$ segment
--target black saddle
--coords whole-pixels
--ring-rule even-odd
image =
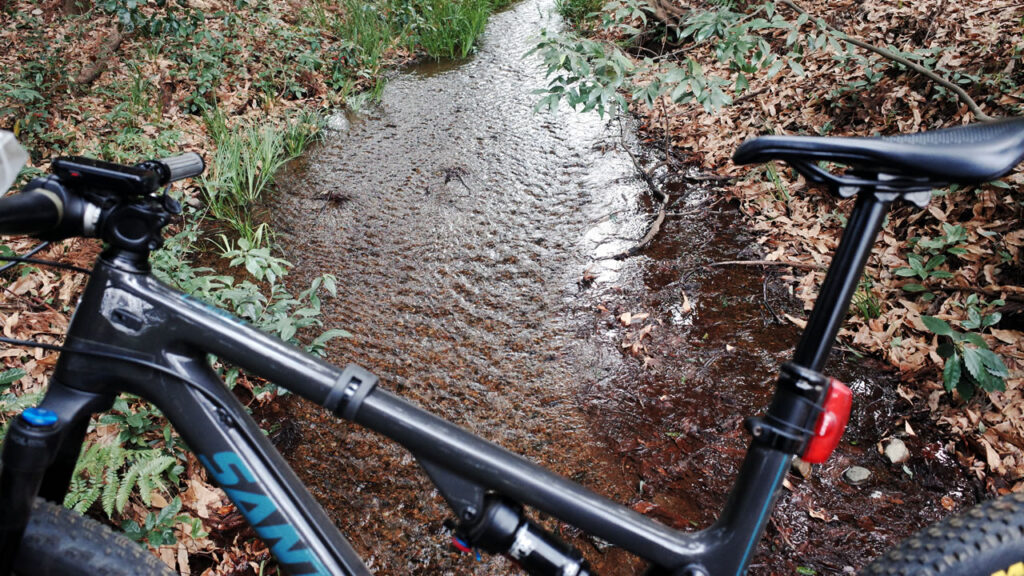
[[[776,159],[785,161],[814,183],[827,184],[833,191],[845,197],[864,189],[904,193],[924,191],[952,184],[976,184],[995,180],[1012,170],[1024,157],[1024,118],[1011,118],[991,122],[918,133],[883,137],[844,137],[766,136],[743,142],[732,158],[738,164],[758,163]],[[818,161],[840,164],[851,167],[849,174],[837,175],[818,166]]]

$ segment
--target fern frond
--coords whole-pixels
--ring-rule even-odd
[[[105,477],[105,481],[103,486],[102,505],[105,513],[109,517],[113,516],[118,490],[121,483],[118,474],[118,469],[112,467],[107,469]]]
[[[122,513],[138,480],[139,474],[139,469],[138,462],[135,463],[128,470],[125,474],[117,491],[115,506],[118,513]]]

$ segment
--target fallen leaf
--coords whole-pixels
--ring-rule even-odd
[[[810,517],[827,522],[830,520],[829,516],[822,510],[817,510],[813,508],[809,507],[808,509],[808,513]]]

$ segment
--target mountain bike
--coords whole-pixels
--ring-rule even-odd
[[[452,510],[455,542],[467,550],[508,556],[528,575],[579,576],[593,574],[583,556],[533,518],[538,511],[647,560],[649,575],[696,576],[744,574],[754,554],[794,457],[822,463],[838,444],[850,412],[850,389],[821,373],[890,205],[898,201],[925,208],[933,188],[954,184],[977,184],[1002,177],[1024,158],[1024,117],[917,134],[870,138],[771,136],[746,141],[733,156],[741,164],[780,160],[839,197],[855,197],[848,222],[792,361],[782,365],[767,413],[744,421],[752,440],[727,502],[714,525],[697,532],[676,531],[473,435],[386,390],[375,375],[353,363],[343,368],[311,356],[153,278],[148,256],[162,245],[162,230],[181,209],[165,188],[172,182],[201,174],[204,163],[195,153],[128,166],[79,157],[55,158],[51,174],[30,181],[23,192],[0,198],[0,234],[28,234],[45,241],[94,236],[105,243],[76,310],[43,401],[11,421],[0,461],[0,574],[169,574],[167,568],[128,539],[56,505],[67,491],[91,414],[109,409],[118,393],[132,393],[155,404],[267,545],[285,572],[294,575],[367,575],[370,571],[211,367],[210,356],[225,360],[399,443],[412,454]],[[1018,574],[1024,571],[1024,494],[993,500],[921,533],[867,567],[868,574]],[[4,256],[11,262],[36,261]]]

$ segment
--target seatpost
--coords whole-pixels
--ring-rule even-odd
[[[866,263],[888,211],[894,195],[872,191],[859,192],[836,252],[833,258],[806,327],[796,349],[793,362],[797,365],[818,372],[822,371],[837,334],[844,320]]]
[[[714,528],[727,536],[716,545],[729,552],[711,556],[699,573],[744,574],[773,508],[786,471],[795,455],[801,453],[812,433],[811,426],[819,414],[828,389],[828,379],[820,374],[843,320],[890,204],[898,196],[872,189],[860,191],[806,328],[796,351],[794,362],[783,366],[775,393],[766,415],[762,418],[750,418],[745,423],[753,438],[737,479],[723,512]]]

